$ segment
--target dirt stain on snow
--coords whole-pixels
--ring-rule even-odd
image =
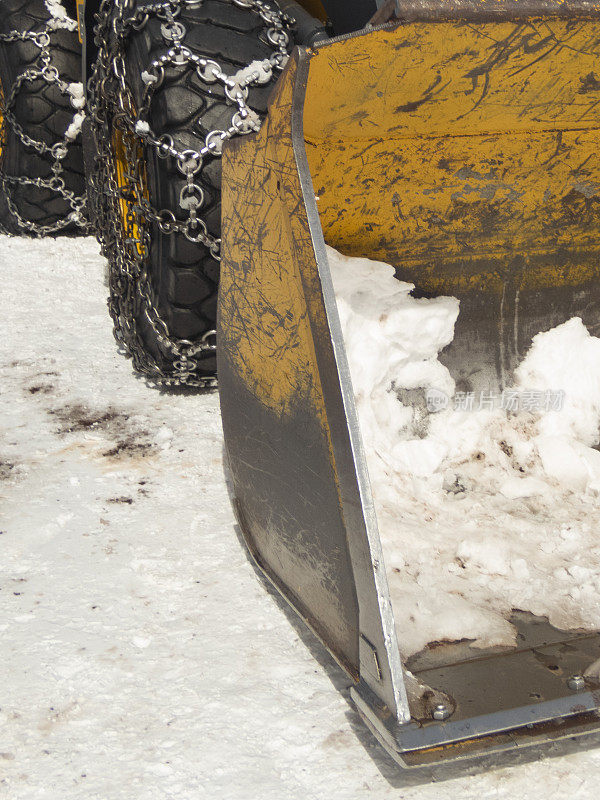
[[[2,365],[2,368],[8,368],[11,374],[16,370],[22,367],[26,369],[25,374],[22,378],[21,382],[25,396],[38,394],[43,395],[51,394],[56,392],[55,379],[60,378],[59,372],[52,370],[47,370],[33,371],[27,368],[33,366],[33,362],[26,361],[22,362],[14,361],[9,364]]]
[[[331,733],[323,740],[322,745],[325,748],[336,749],[346,749],[351,742],[351,734],[345,730],[338,730]]]
[[[68,404],[63,406],[51,409],[47,412],[59,422],[58,434],[66,434],[92,430],[100,430],[104,431],[115,426],[122,428],[128,421],[127,415],[112,408],[104,410],[94,410],[79,404]]]
[[[129,414],[113,407],[102,409],[95,409],[79,404],[69,404],[53,408],[47,411],[58,423],[57,433],[62,436],[69,436],[75,434],[97,434],[92,442],[94,454],[105,460],[119,463],[147,457],[157,450],[152,434],[136,421],[131,420]]]
[[[15,464],[7,460],[0,458],[0,481],[9,480],[14,474],[13,469],[14,471]]]
[[[155,449],[153,443],[142,438],[148,435],[144,432],[128,436],[116,442],[115,446],[102,453],[103,458],[143,457],[151,451]]]
[[[27,387],[27,391],[31,394],[35,394],[39,393],[44,394],[50,394],[54,391],[55,387],[51,384],[35,384]]]

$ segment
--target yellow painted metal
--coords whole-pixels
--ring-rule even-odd
[[[291,61],[271,101],[268,117],[258,135],[252,161],[247,160],[247,153],[233,141],[223,152],[223,170],[228,179],[223,184],[222,205],[222,228],[241,234],[224,237],[222,258],[231,266],[221,274],[220,293],[221,319],[226,321],[226,328],[221,335],[220,345],[247,387],[261,403],[281,416],[292,415],[297,407],[308,407],[326,426],[322,388],[316,365],[315,349],[308,316],[312,291],[303,281],[301,266],[306,268],[306,259],[312,259],[316,280],[317,270],[296,170],[289,123],[296,67]],[[281,181],[275,171],[265,168],[270,163],[277,164],[286,175],[286,181]],[[244,235],[245,230],[261,230],[260,244]],[[247,275],[244,284],[237,284],[234,277],[239,269]],[[260,291],[251,294],[247,286],[260,287]],[[298,261],[297,252],[303,253],[303,264]]]
[[[298,0],[300,5],[309,13],[316,18],[324,22],[326,22],[328,18],[324,6],[320,0]]]
[[[600,22],[591,20],[566,21],[554,18],[526,22],[477,24],[462,22],[409,23],[328,44],[311,54],[304,106],[304,140],[325,240],[345,253],[385,260],[424,291],[462,295],[476,292],[499,296],[509,283],[519,291],[580,286],[600,278],[600,163],[597,107],[600,85],[594,71],[600,60]],[[268,120],[258,136],[253,164],[234,146],[225,149],[224,160],[228,179],[223,191],[223,226],[258,229],[264,233],[259,247],[241,237],[232,251],[231,236],[225,239],[227,261],[258,272],[261,296],[251,296],[229,284],[230,271],[221,290],[228,324],[226,351],[258,399],[283,416],[296,403],[307,403],[323,418],[322,397],[307,314],[312,298],[306,270],[299,263],[314,258],[292,149],[290,123],[296,65],[291,63],[270,105]],[[268,165],[277,164],[286,179],[277,178]]]
[[[81,44],[83,42],[83,38],[82,34],[83,30],[83,25],[85,10],[85,0],[76,0],[76,7],[78,30],[78,37]]]
[[[527,131],[532,129],[592,128],[597,126],[596,100],[599,87],[596,77],[600,47],[600,22],[593,20],[540,19],[526,22],[498,23],[442,22],[401,24],[394,30],[377,30],[362,36],[351,37],[320,49],[311,63],[304,118],[306,136],[366,139],[384,132],[396,138],[424,135],[470,135],[501,131]]]
[[[600,247],[598,125],[600,22],[591,19],[567,20],[552,18],[510,23],[473,23],[461,22],[409,23],[340,41],[317,50],[311,61],[304,110],[304,134],[325,240],[348,254],[365,255],[395,264],[403,276],[429,292],[463,293],[471,290],[500,291],[518,256],[522,259],[521,289],[577,285],[598,277]]]
[[[319,273],[293,150],[290,120],[297,65],[292,57],[271,98],[268,116],[256,137],[234,137],[223,150],[222,229],[222,265],[219,290],[219,371],[221,392],[230,380],[243,392],[244,414],[248,414],[247,439],[265,434],[254,414],[267,417],[273,425],[296,432],[319,464],[323,481],[316,495],[308,487],[311,479],[275,466],[282,457],[288,464],[285,441],[280,438],[267,445],[277,491],[292,479],[298,492],[306,491],[305,505],[318,508],[325,494],[338,506],[335,514],[330,505],[324,518],[331,521],[330,536],[338,536],[342,501],[321,369],[315,347],[315,339],[325,340],[327,323],[323,315]],[[358,634],[349,627],[344,591],[355,591],[332,585],[331,562],[318,559],[311,547],[280,548],[260,525],[259,561],[278,585],[353,678],[358,679]],[[286,587],[295,586],[301,576],[302,593],[292,599]],[[341,546],[332,558],[335,565],[346,557]],[[255,461],[245,466],[263,472]],[[302,452],[298,462],[311,458]],[[236,412],[236,425],[243,417]],[[349,577],[349,564],[343,573]],[[268,436],[257,447],[269,441]]]
[[[139,223],[138,216],[134,211],[134,206],[139,206],[142,198],[148,200],[148,185],[142,144],[128,131],[123,130],[116,124],[113,128],[112,139],[116,184],[123,194],[119,200],[119,207],[122,226],[125,234],[126,241],[133,245],[141,257],[145,254],[145,247],[143,241],[143,230]],[[130,158],[133,153],[135,158]]]

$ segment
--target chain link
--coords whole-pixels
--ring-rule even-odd
[[[0,35],[0,42],[8,45],[29,42],[39,49],[39,54],[33,65],[18,74],[7,94],[0,98],[0,112],[2,116],[2,147],[6,146],[6,125],[10,126],[13,132],[24,147],[50,160],[51,178],[7,175],[0,162],[0,188],[6,199],[7,207],[19,230],[30,235],[41,237],[55,234],[72,225],[87,229],[86,212],[86,198],[68,189],[64,177],[64,163],[72,147],[80,147],[81,143],[77,141],[84,114],[83,86],[63,80],[56,66],[52,64],[51,37],[56,29],[55,21],[51,17],[40,31],[11,31]],[[15,110],[20,94],[25,86],[41,80],[48,84],[54,84],[63,95],[70,96],[75,112],[62,137],[50,145],[29,135],[23,128],[16,117]],[[43,224],[27,219],[21,213],[13,196],[13,187],[34,187],[49,191],[65,200],[70,210],[51,224]],[[73,93],[76,86],[81,90],[80,98]]]
[[[270,56],[251,69],[252,65],[229,76],[214,59],[192,51],[185,43],[187,31],[180,11],[202,7],[204,0],[169,0],[151,3],[137,3],[133,0],[102,0],[94,32],[99,51],[88,89],[88,110],[98,155],[91,181],[91,193],[95,200],[94,219],[103,251],[109,262],[110,308],[116,340],[133,359],[135,368],[154,384],[215,387],[217,378],[202,373],[202,362],[216,350],[214,329],[194,341],[173,337],[161,312],[148,269],[153,229],[169,236],[178,235],[205,248],[213,259],[220,261],[220,239],[210,233],[202,216],[206,196],[199,182],[199,174],[208,160],[220,157],[224,140],[260,129],[260,117],[248,104],[249,87],[267,82],[285,65],[292,42],[290,32],[294,21],[275,6],[262,0],[229,0],[234,5],[258,15],[264,24],[264,37],[273,50]],[[196,149],[178,149],[170,135],[151,129],[150,118],[152,104],[163,85],[166,70],[195,73],[204,85],[221,84],[226,102],[232,109],[231,122],[224,130],[211,130]],[[159,20],[164,49],[151,57],[140,73],[143,88],[140,106],[134,110],[126,75],[125,54],[127,42],[132,33],[143,30],[151,18]],[[146,154],[153,149],[160,159],[171,159],[185,180],[179,193],[177,209],[154,209],[147,196]],[[138,321],[143,316],[168,359],[168,365],[153,356],[145,345]],[[115,129],[124,145],[126,167],[124,175],[117,176],[114,139]]]

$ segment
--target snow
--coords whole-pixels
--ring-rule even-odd
[[[75,114],[73,120],[70,124],[65,133],[65,138],[70,141],[75,141],[80,134],[82,125],[85,118],[85,112],[82,111]]]
[[[77,21],[71,18],[60,0],[45,0],[45,4],[50,16],[48,23],[48,27],[55,30],[60,29],[66,29],[72,31],[77,30]]]
[[[145,70],[141,72],[141,77],[144,83],[148,84],[157,83],[159,79],[155,76]]]
[[[534,337],[531,348],[515,372],[515,385],[523,390],[545,392],[552,390],[561,394],[564,399],[559,408],[548,408],[538,419],[538,429],[542,435],[564,435],[576,439],[586,445],[597,445],[599,440],[600,402],[600,339],[591,335],[579,317],[574,317],[563,324]]]
[[[66,85],[70,95],[71,105],[77,110],[65,133],[66,140],[71,141],[75,141],[80,134],[82,125],[85,118],[85,95],[82,82],[73,82]]]
[[[600,523],[600,452],[592,447],[599,442],[600,402],[600,339],[591,336],[578,317],[535,337],[531,348],[515,373],[515,392],[528,401],[518,413],[489,405],[473,411],[451,403],[455,385],[447,369],[437,360],[437,353],[451,341],[459,304],[454,298],[416,299],[410,296],[411,285],[395,280],[393,267],[370,260],[345,257],[328,247],[329,256],[377,514],[401,652],[405,658],[423,649],[430,641],[475,639],[474,646],[514,645],[517,633],[508,620],[514,608],[545,616],[558,628],[600,630],[600,545],[596,536]],[[435,399],[435,413],[428,412],[429,399]]]
[[[263,60],[254,60],[248,65],[237,71],[230,79],[237,85],[245,86],[252,84],[265,84],[269,82],[273,76],[272,67],[269,59]]]
[[[66,85],[67,86],[68,91],[71,96],[71,103],[75,109],[80,110],[85,107],[85,95],[82,82],[73,82]]]
[[[135,132],[141,136],[146,136],[150,134],[150,127],[148,122],[141,120],[136,122],[135,128]]]
[[[0,797],[18,800],[186,800],[206,798],[221,800],[347,800],[366,797],[417,800],[537,799],[541,785],[547,798],[595,799],[600,771],[600,737],[597,748],[527,763],[523,754],[495,759],[490,773],[469,765],[417,775],[401,772],[374,742],[349,702],[348,679],[274,594],[268,592],[251,565],[237,533],[223,473],[221,431],[217,394],[160,393],[133,375],[130,363],[117,353],[106,308],[104,268],[96,243],[88,239],[34,240],[0,237],[3,325],[0,341],[0,566],[1,612]],[[560,546],[576,547],[572,528],[565,527]]]

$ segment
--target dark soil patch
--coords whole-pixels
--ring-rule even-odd
[[[0,480],[7,480],[12,477],[15,464],[6,460],[0,459]]]
[[[104,430],[115,425],[123,425],[127,424],[129,417],[124,413],[111,408],[104,410],[94,410],[79,404],[64,406],[49,410],[49,414],[56,418],[59,423],[58,433],[64,434],[87,431],[95,429]]]
[[[140,440],[136,435],[125,438],[116,442],[115,446],[101,454],[105,457],[110,458],[121,456],[142,456],[154,449],[154,445],[149,441]]]
[[[50,384],[45,385],[35,385],[27,387],[30,394],[35,394],[39,393],[44,394],[49,394],[53,391],[55,387]]]
[[[73,404],[51,409],[47,412],[57,420],[59,426],[57,432],[63,435],[91,432],[99,432],[109,440],[107,449],[101,453],[104,458],[143,457],[151,453],[155,448],[155,444],[149,432],[131,421],[128,414],[112,407],[104,409],[95,409],[79,404]]]

